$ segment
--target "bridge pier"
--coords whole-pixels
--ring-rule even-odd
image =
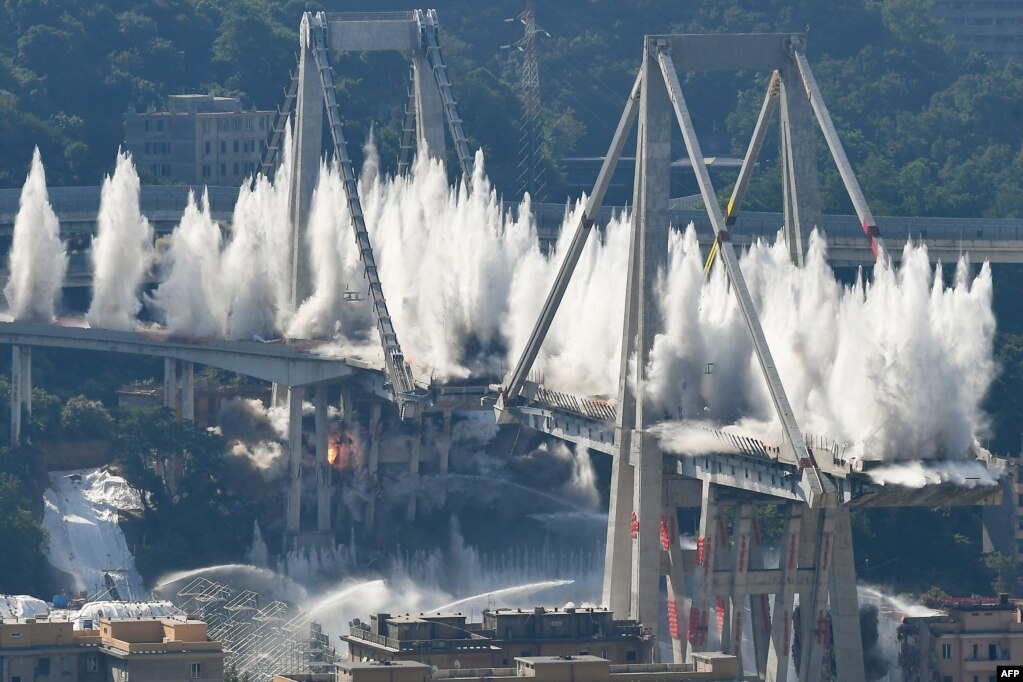
[[[194,364],[190,362],[179,361],[165,357],[164,364],[163,405],[174,412],[175,420],[195,421],[194,381]]]
[[[317,531],[323,533],[329,533],[331,529],[331,519],[332,467],[328,459],[328,445],[329,431],[327,394],[325,385],[321,384],[314,389],[317,490]]]
[[[381,434],[381,420],[382,406],[380,402],[374,402],[371,411],[369,431],[369,444],[367,462],[367,472],[370,480],[371,494],[366,510],[365,521],[366,530],[371,533],[375,526],[376,507],[378,490],[379,446]]]
[[[14,344],[12,348],[11,414],[11,420],[10,439],[12,448],[21,444],[22,424],[23,413],[31,418],[32,410],[32,376],[31,347]]]
[[[440,437],[437,441],[436,445],[438,452],[438,469],[439,473],[444,474],[448,472],[451,447],[452,412],[447,410],[443,413],[442,430]]]
[[[407,503],[406,516],[406,521],[414,521],[417,513],[417,492],[423,435],[423,420],[422,413],[418,413],[415,422],[415,430],[411,447],[409,467],[409,471],[412,482],[412,486]]]
[[[289,536],[293,537],[301,531],[301,519],[302,463],[303,450],[302,431],[302,404],[305,390],[301,387],[289,387],[286,398],[288,413],[288,434],[287,443],[289,488],[286,518],[286,531]]]

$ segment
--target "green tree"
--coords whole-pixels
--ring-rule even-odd
[[[60,423],[64,432],[68,437],[76,439],[88,439],[92,438],[101,439],[108,437],[111,433],[112,421],[111,415],[100,401],[90,400],[84,396],[76,396],[67,402],[61,414]]]
[[[45,555],[47,540],[46,530],[35,519],[30,510],[30,505],[17,478],[6,473],[0,473],[0,545],[3,549],[0,553],[0,593],[45,595],[46,586],[47,564]]]
[[[1004,593],[1014,597],[1021,593],[1021,576],[1019,564],[1014,557],[995,552],[989,552],[984,555],[985,565],[995,574],[991,586],[995,594],[1000,594]]]

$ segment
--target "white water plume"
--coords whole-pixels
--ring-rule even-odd
[[[281,153],[281,162],[272,181],[261,175],[256,176],[252,190],[247,182],[242,185],[233,213],[230,238],[221,258],[221,268],[228,308],[227,337],[235,339],[249,339],[255,336],[271,337],[285,327],[291,314],[288,218],[288,194],[292,137],[288,125]]]
[[[980,486],[998,486],[998,480],[983,462],[964,462],[960,461],[936,462],[911,461],[907,462],[889,464],[868,470],[867,473],[873,482],[882,485],[893,484],[918,489],[930,484],[952,483],[958,486],[972,488]]]
[[[187,205],[180,223],[171,235],[164,262],[165,276],[150,299],[169,332],[197,336],[223,336],[226,329],[227,309],[220,267],[221,231],[210,215],[208,196],[205,192],[199,206],[190,191]]]
[[[86,318],[92,327],[120,330],[133,330],[141,304],[139,297],[140,288],[151,261],[153,244],[153,230],[148,221],[141,213],[139,201],[140,181],[129,153],[119,151],[114,175],[105,177],[101,192],[100,210],[97,219],[97,233],[90,246],[93,265],[93,296]]]
[[[305,246],[308,250],[313,284],[313,294],[301,304],[288,326],[288,336],[302,338],[324,338],[340,332],[352,338],[374,334],[369,306],[349,304],[367,298],[367,286],[351,226],[351,219],[337,166],[323,163],[320,170],[320,178],[311,203],[309,223]]]
[[[931,268],[925,248],[906,244],[899,267],[875,266],[870,281],[843,286],[827,265],[825,239],[811,234],[805,267],[795,268],[782,241],[755,244],[740,262],[785,388],[803,430],[849,445],[845,456],[887,460],[963,458],[988,429],[980,405],[994,375],[991,269],[985,264],[973,278],[968,261],[959,261],[952,285],[944,285],[942,268]],[[558,243],[549,254],[540,249],[528,197],[514,216],[504,213],[478,153],[470,188],[449,185],[442,163],[420,157],[410,176],[381,176],[371,143],[359,188],[382,285],[403,351],[420,378],[441,381],[501,374],[517,360],[563,258],[582,210],[582,201],[567,209]],[[349,355],[376,343],[373,315],[338,170],[324,165],[316,188],[307,240],[315,291],[293,316],[288,298],[287,161],[273,183],[258,177],[254,190],[241,189],[229,242],[221,256],[221,235],[206,206],[191,201],[167,248],[163,279],[151,301],[173,333],[244,338],[287,331],[296,337],[333,337],[338,354]],[[670,231],[655,291],[663,330],[655,339],[647,371],[647,407],[662,419],[702,420],[717,425],[742,423],[746,434],[775,446],[782,435],[744,323],[720,265],[705,279],[699,247],[692,227]],[[618,378],[630,218],[622,214],[591,233],[534,369],[550,387],[577,395],[613,395]],[[46,208],[42,168],[36,156],[23,199],[23,226],[44,222],[50,228],[16,231],[9,288],[15,315],[51,317],[60,267],[40,269],[36,262],[64,263],[55,224]]]
[[[66,248],[60,239],[58,220],[49,202],[44,169],[38,147],[34,151],[30,169],[21,193],[9,257],[9,279],[3,290],[14,320],[49,322],[54,318],[56,303],[60,296],[67,264]]]
[[[554,456],[570,462],[572,466],[571,478],[562,486],[561,493],[571,500],[591,509],[599,507],[600,501],[600,496],[596,486],[597,481],[588,449],[580,446],[571,447],[563,442],[556,442],[551,449]]]
[[[875,459],[963,458],[968,455],[987,426],[980,404],[994,376],[992,290],[991,271],[986,263],[972,280],[968,261],[960,259],[953,286],[944,286],[941,267],[931,269],[925,247],[906,244],[899,267],[874,266],[872,283],[841,286],[826,263],[826,242],[816,231],[811,237],[805,268],[792,266],[781,238],[773,245],[756,243],[740,261],[786,391],[804,431],[823,434],[850,447],[847,456]],[[697,299],[700,306],[665,306],[670,333],[658,337],[653,354],[651,399],[667,412],[677,409],[682,416],[729,424],[747,416],[746,433],[775,445],[780,439],[780,430],[746,330],[720,266],[705,283],[690,276],[703,260],[691,230],[682,235],[673,234],[668,245],[672,264],[665,278],[664,301]],[[686,320],[672,319],[672,313],[688,315]]]

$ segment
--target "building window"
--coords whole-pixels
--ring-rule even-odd
[[[942,658],[949,661],[952,657],[952,646],[949,642],[945,644],[942,644]]]
[[[259,127],[260,131],[265,129],[266,121],[265,117],[260,117],[259,122]]]
[[[233,175],[237,176],[239,173],[239,164],[234,162],[233,167]]]
[[[637,662],[637,653],[635,649],[628,649],[626,653],[626,662]]]
[[[198,679],[202,678],[202,662],[193,662],[191,665],[191,679]]]
[[[151,150],[151,144],[147,142],[144,146],[144,153],[146,154],[150,154]],[[1021,519],[1021,524],[1023,524],[1023,519]]]
[[[245,126],[247,130],[251,130],[253,127],[253,121],[252,117],[247,117],[245,122]]]
[[[204,164],[202,167],[202,177],[205,179],[210,177],[211,173],[211,166],[208,164]]]
[[[86,658],[86,672],[98,672],[98,657],[94,655],[91,655]]]
[[[144,123],[144,131],[148,132],[150,129],[150,125],[149,120],[145,120]]]
[[[206,141],[205,143],[204,141],[204,154],[206,155],[210,155],[211,153],[211,143],[210,141]]]
[[[233,150],[236,155],[239,151],[239,141],[234,139],[233,144]]]
[[[222,140],[220,143],[220,152],[221,154],[225,154],[227,150],[227,142]]]
[[[972,647],[972,658],[975,660],[979,659],[979,645],[975,643]]]
[[[66,656],[62,656],[60,659],[61,665],[61,675],[70,675],[71,669],[70,658]]]
[[[210,121],[208,120],[203,120],[202,123],[202,131],[207,134],[210,130]]]
[[[45,657],[37,659],[37,674],[41,676],[49,676],[50,672],[50,661],[49,657]]]
[[[125,669],[120,669],[119,674],[120,682],[128,682],[128,671]]]
[[[998,649],[997,644],[991,643],[988,647],[988,660],[998,660]]]
[[[171,165],[169,164],[164,164],[161,171],[163,176],[170,176],[171,174]]]
[[[164,129],[164,124],[163,120],[158,119],[156,122],[156,128],[157,132],[162,132]]]
[[[220,166],[220,176],[223,176],[222,177],[227,175],[227,168],[225,163],[221,163]]]
[[[1023,540],[1019,540],[1018,543],[1018,551],[1019,553],[1023,553]]]

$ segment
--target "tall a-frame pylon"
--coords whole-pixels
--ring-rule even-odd
[[[291,305],[296,308],[312,293],[308,251],[305,242],[313,191],[318,179],[323,142],[322,135],[324,111],[330,133],[334,158],[340,169],[343,187],[384,354],[386,372],[403,418],[412,418],[421,413],[426,392],[417,387],[403,353],[386,302],[361,205],[357,181],[343,129],[330,58],[331,52],[396,51],[411,55],[412,69],[399,162],[399,173],[408,169],[413,148],[419,153],[442,159],[446,151],[445,132],[447,126],[464,177],[472,174],[472,158],[451,89],[439,42],[439,26],[435,10],[406,12],[346,14],[332,13],[304,13],[301,23],[298,65],[279,113],[262,164],[264,174],[270,173],[277,159],[286,126],[294,106],[294,132],[289,191],[289,240]]]
[[[805,36],[796,34],[646,36],[641,68],[572,241],[523,353],[503,388],[496,407],[501,421],[515,420],[526,396],[527,378],[564,295],[630,131],[637,126],[637,159],[604,577],[603,602],[619,616],[639,620],[655,639],[660,618],[660,576],[666,576],[667,609],[675,660],[684,661],[690,651],[715,649],[740,656],[744,613],[750,609],[755,668],[764,680],[786,681],[795,641],[799,643],[796,664],[801,680],[862,680],[864,674],[848,509],[834,480],[822,471],[795,418],[729,237],[769,124],[780,102],[786,240],[794,263],[802,265],[804,235],[821,221],[813,124],[816,117],[877,259],[888,263],[882,240],[832,123],[804,53]],[[672,129],[678,124],[716,237],[707,267],[720,256],[745,323],[785,438],[775,454],[762,455],[772,463],[790,463],[793,479],[758,481],[754,495],[744,496],[715,482],[716,455],[707,458],[698,477],[665,473],[667,461],[649,428],[665,417],[645,399],[649,356],[660,322],[653,289],[658,269],[665,266]],[[677,71],[755,70],[771,72],[766,98],[727,209],[720,208],[677,76]],[[766,567],[759,541],[759,511],[766,503],[784,506],[786,522],[778,566]],[[680,551],[675,521],[678,507],[700,508],[700,545],[695,553]],[[719,628],[710,628],[708,615],[716,610]],[[686,595],[686,578],[693,580],[694,594]],[[798,593],[800,619],[792,619]],[[688,614],[688,628],[678,621]]]

